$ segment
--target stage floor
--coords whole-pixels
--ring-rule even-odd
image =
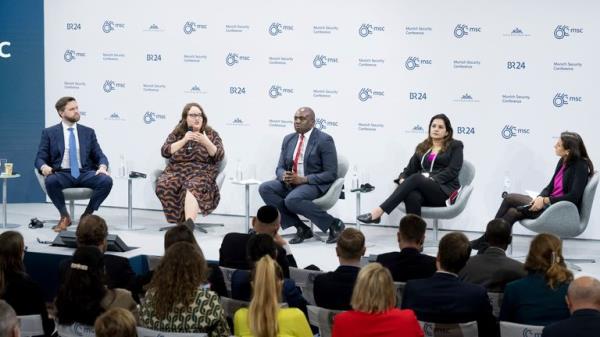
[[[126,257],[142,255],[159,256],[163,255],[163,232],[159,232],[159,228],[167,225],[162,212],[149,210],[133,210],[133,225],[144,226],[144,230],[128,231],[116,229],[127,226],[127,210],[123,208],[103,207],[96,213],[106,219],[111,234],[117,234],[129,246],[138,248],[125,253],[114,253]],[[46,223],[43,229],[29,229],[27,225],[32,217],[36,217],[41,220],[58,220],[58,214],[52,204],[44,203],[33,204],[8,204],[8,222],[22,225],[15,229],[23,234],[29,252],[71,255],[74,249],[59,247],[55,247],[39,243],[37,239],[44,241],[53,241],[57,234],[51,230],[53,223]],[[245,232],[244,218],[237,216],[227,216],[211,215],[205,218],[198,218],[197,221],[211,223],[223,223],[225,227],[210,227],[207,234],[195,230],[195,236],[208,260],[218,260],[220,244],[224,235],[229,232]],[[314,264],[325,270],[334,270],[338,264],[334,245],[329,245],[311,238],[300,245],[291,245],[294,256],[300,267]],[[362,226],[361,228],[367,239],[367,255],[376,254],[397,250],[396,229],[373,226]],[[600,241],[592,240],[566,240],[564,250],[565,255],[572,258],[583,257],[600,258]],[[524,260],[531,238],[530,236],[516,236],[514,240],[513,257]],[[578,263],[583,270],[575,275],[590,275],[600,279],[600,263]],[[435,255],[438,250],[434,247],[424,249],[427,254]],[[80,215],[84,206],[76,206],[76,217]],[[479,237],[480,233],[466,233],[471,238]],[[290,228],[282,234],[293,234],[296,229]],[[427,231],[427,236],[431,238],[431,231]],[[441,230],[440,236],[448,232]],[[439,224],[443,228],[443,221]]]

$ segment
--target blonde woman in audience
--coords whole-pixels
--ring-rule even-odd
[[[367,336],[388,337],[422,337],[424,334],[413,311],[409,309],[401,310],[395,307],[396,301],[394,284],[389,270],[378,263],[370,263],[359,272],[351,300],[352,310],[335,315],[332,334],[333,337],[363,337]]]
[[[96,337],[137,337],[136,324],[136,320],[130,311],[120,308],[113,308],[100,315],[96,320],[94,327]]]
[[[207,283],[208,266],[202,252],[198,246],[187,242],[177,242],[169,247],[153,275],[152,279],[147,287],[148,289],[145,298],[141,301],[140,320],[142,326],[150,329],[169,332],[194,333],[207,333],[211,337],[229,336],[230,333],[218,295],[212,291]]]
[[[500,320],[523,324],[538,325],[544,326],[551,323],[568,318],[570,314],[565,299],[569,285],[573,278],[572,272],[567,269],[562,253],[562,244],[559,238],[551,234],[544,233],[536,235],[531,243],[525,265],[528,275],[522,279],[508,283],[505,289],[500,315]]]
[[[283,281],[283,274],[281,269],[277,263],[269,256],[265,255],[257,262],[253,271],[253,282],[252,280],[253,294],[249,308],[244,308],[240,309],[235,313],[234,320],[234,331],[236,336],[247,337],[274,337],[278,336],[295,337],[311,337],[313,336],[305,316],[302,311],[296,308],[288,308],[282,309],[279,304],[282,291]]]

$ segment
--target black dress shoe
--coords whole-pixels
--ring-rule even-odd
[[[381,220],[381,218],[373,219],[371,213],[360,214],[356,219],[363,223],[372,223],[379,224]]]
[[[329,235],[327,241],[325,242],[329,244],[332,243],[336,243],[341,233],[345,228],[344,224],[340,219],[336,219],[329,229]]]
[[[297,226],[297,231],[295,236],[288,242],[291,244],[297,244],[301,243],[306,239],[312,238],[313,237],[313,233],[311,229],[305,225],[299,225],[301,226]]]

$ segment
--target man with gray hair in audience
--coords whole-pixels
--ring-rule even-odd
[[[590,336],[595,336],[599,334],[600,328],[600,281],[592,277],[583,276],[576,279],[569,285],[567,296],[565,298],[571,314],[570,318],[548,325],[543,330],[542,337],[560,337],[567,336],[571,337]]]
[[[4,300],[0,300],[0,337],[20,337],[20,328],[18,319],[15,312],[11,306]]]

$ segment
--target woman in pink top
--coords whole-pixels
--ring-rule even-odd
[[[390,336],[399,337],[423,337],[424,334],[412,310],[401,310],[395,307],[396,303],[396,298],[394,284],[389,270],[378,263],[370,263],[359,272],[354,288],[351,302],[352,310],[341,313],[335,316],[333,326],[332,337],[367,337],[371,336],[384,337]]]
[[[561,132],[560,138],[556,143],[554,147],[556,155],[560,157],[551,180],[538,196],[534,199],[526,195],[511,193],[505,197],[495,217],[502,218],[512,225],[519,220],[527,218],[533,219],[538,217],[549,205],[561,201],[571,202],[579,208],[585,187],[590,176],[594,173],[594,169],[581,136],[574,132]],[[485,235],[471,242],[472,248],[479,250],[486,248]]]

